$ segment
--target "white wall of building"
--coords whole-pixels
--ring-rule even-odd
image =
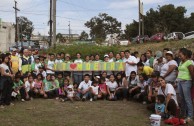
[[[12,23],[4,22],[2,22],[0,28],[0,51],[2,52],[9,51],[9,47],[15,44],[15,29]]]

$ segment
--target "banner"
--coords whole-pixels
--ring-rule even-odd
[[[55,64],[54,69],[54,70],[59,71],[124,71],[125,69],[125,63],[121,62],[94,62],[90,63],[59,63]]]

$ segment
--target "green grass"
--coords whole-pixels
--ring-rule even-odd
[[[21,126],[25,125],[32,126],[63,126],[61,125],[68,126],[112,126],[127,126],[125,125],[134,126],[149,126],[149,118],[150,112],[146,111],[146,106],[139,103],[132,102],[126,101],[128,102],[118,101],[104,101],[88,102],[90,101],[82,102],[76,102],[72,103],[68,102],[62,103],[56,100],[52,100],[35,99],[35,100],[23,103],[18,101],[14,106],[7,107],[4,109],[0,109],[0,125]]]

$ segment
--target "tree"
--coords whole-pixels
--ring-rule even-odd
[[[133,23],[129,24],[127,24],[125,30],[124,29],[125,35],[124,33],[124,38],[128,40],[132,38],[130,37],[135,37],[138,33],[138,22],[134,20],[133,19]]]
[[[31,21],[25,17],[21,16],[22,17],[18,17],[19,31],[20,35],[23,36],[27,37],[29,40],[34,29],[34,27],[32,21]]]
[[[90,19],[90,21],[87,21],[85,24],[86,27],[90,28],[90,35],[92,39],[99,40],[103,40],[101,41],[105,40],[106,36],[109,34],[113,34],[115,33],[120,34],[121,32],[121,22],[117,21],[117,19],[112,17],[105,13],[100,13],[97,18],[96,16]]]
[[[84,31],[82,31],[80,35],[80,40],[87,40],[89,36],[88,33],[87,33]]]

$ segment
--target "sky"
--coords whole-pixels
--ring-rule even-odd
[[[68,34],[68,25],[70,20],[71,28],[71,34],[80,34],[84,29],[88,34],[90,29],[86,28],[83,24],[88,21],[93,17],[96,16],[100,13],[106,13],[115,18],[122,23],[122,29],[125,30],[125,25],[130,23],[134,20],[138,20],[138,0],[57,0],[57,28],[57,33]],[[32,34],[36,34],[40,33],[42,35],[48,35],[49,28],[48,24],[49,18],[49,6],[50,0],[17,0],[19,9],[18,16],[24,16],[33,22],[35,28]],[[174,4],[176,6],[185,6],[187,10],[186,16],[190,16],[190,12],[194,12],[194,0],[141,0],[144,4],[144,15],[150,8],[157,9],[158,5]],[[13,8],[14,4],[14,0],[0,0],[0,18],[5,22],[11,22],[15,23],[15,13]]]

